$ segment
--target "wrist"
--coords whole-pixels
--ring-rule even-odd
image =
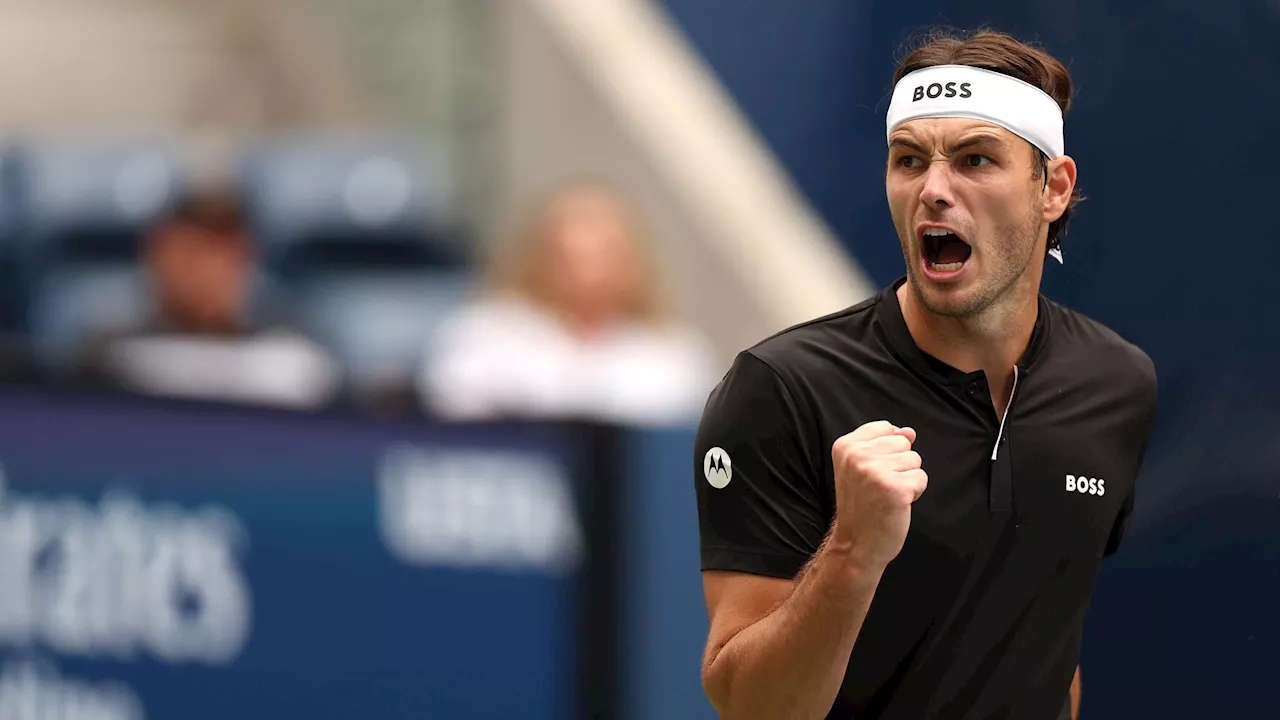
[[[839,533],[833,531],[826,543],[823,552],[847,573],[859,579],[865,579],[872,583],[878,582],[888,564],[875,559],[862,543],[842,537]]]

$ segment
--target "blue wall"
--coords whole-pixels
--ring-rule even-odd
[[[885,285],[904,271],[883,195],[884,117],[897,50],[925,25],[990,26],[1039,41],[1069,65],[1078,95],[1067,121],[1067,148],[1080,166],[1080,185],[1089,199],[1081,205],[1063,244],[1067,264],[1048,263],[1046,294],[1103,321],[1153,355],[1161,379],[1161,406],[1127,546],[1103,571],[1086,633],[1091,718],[1124,717],[1139,697],[1146,716],[1215,715],[1212,709],[1275,708],[1262,681],[1280,667],[1272,649],[1280,645],[1277,596],[1280,587],[1280,390],[1271,375],[1280,364],[1280,284],[1271,278],[1270,259],[1280,246],[1269,194],[1280,93],[1280,7],[1264,0],[1113,2],[1098,0],[851,2],[847,0],[663,0],[674,18],[708,61],[811,201],[876,281]]]
[[[696,500],[690,476],[694,431],[670,429],[637,434],[630,439],[627,455],[634,481],[625,489],[622,517],[628,522],[625,582],[620,615],[628,620],[624,637],[626,678],[623,702],[628,720],[711,720],[716,714],[704,696],[700,680],[701,655],[709,627],[702,593]]]

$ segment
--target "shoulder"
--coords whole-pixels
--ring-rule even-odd
[[[527,303],[515,298],[503,296],[490,296],[475,299],[461,306],[452,317],[448,327],[456,330],[501,329],[523,326],[542,319],[542,315]]]
[[[1154,404],[1157,388],[1157,376],[1153,360],[1145,351],[1102,323],[1080,312],[1047,300],[1052,317],[1052,350],[1061,361],[1077,368],[1089,368],[1088,376],[1115,390],[1128,390],[1148,395]]]
[[[882,355],[873,339],[872,326],[877,295],[846,309],[788,327],[740,351],[728,371],[711,392],[703,417],[704,425],[734,427],[736,432],[746,432],[764,438],[796,434],[804,444],[819,436],[821,397],[830,383],[825,381],[837,372],[846,378],[874,365],[863,360]]]
[[[701,360],[712,355],[713,351],[710,341],[699,331],[689,324],[679,321],[669,321],[658,324],[636,322],[627,324],[615,332],[614,336],[618,344],[627,349],[634,347],[650,349],[655,352],[683,359],[694,359]]]
[[[317,357],[323,357],[327,355],[322,346],[312,338],[298,329],[287,325],[273,325],[254,330],[243,339],[247,342],[262,347],[277,348],[283,351],[309,355]]]
[[[1106,366],[1113,368],[1118,373],[1137,378],[1147,377],[1154,380],[1155,372],[1154,363],[1146,352],[1104,324],[1080,312],[1051,301],[1046,301],[1053,316],[1053,346],[1060,350],[1069,350],[1074,353],[1087,352],[1100,359],[1107,361]]]
[[[488,296],[471,300],[460,307],[442,322],[437,332],[428,344],[436,353],[469,355],[477,351],[508,353],[542,345],[555,345],[563,341],[563,334],[555,322],[538,308],[518,298],[502,296]]]
[[[793,325],[770,336],[745,349],[743,353],[769,368],[785,382],[793,381],[798,377],[828,370],[838,364],[839,359],[875,352],[874,343],[870,342],[877,306],[881,299],[881,294],[876,294],[860,303],[833,313]]]

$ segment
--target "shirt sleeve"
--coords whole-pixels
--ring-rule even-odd
[[[1158,389],[1154,366],[1144,354],[1145,370],[1142,386],[1143,390],[1141,401],[1145,411],[1141,418],[1141,433],[1138,452],[1136,458],[1135,475],[1139,474],[1143,465],[1158,403]],[[1135,504],[1137,485],[1136,481],[1123,503],[1118,516],[1113,525],[1104,552],[1104,557],[1114,555],[1119,549],[1130,523]]]
[[[744,351],[709,397],[698,429],[694,457],[694,471],[699,513],[702,569],[733,571],[782,578],[794,578],[821,545],[830,524],[830,500],[816,469],[819,458],[812,443],[811,421],[806,419],[777,373],[755,355]]]
[[[1129,524],[1134,505],[1135,491],[1132,489],[1124,501],[1119,514],[1111,530],[1104,552],[1104,557],[1113,555],[1118,551]]]

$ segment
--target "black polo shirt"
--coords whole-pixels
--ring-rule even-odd
[[[1156,376],[1150,357],[1102,325],[1041,297],[1035,330],[1022,360],[1002,433],[983,372],[963,373],[919,351],[909,333],[895,293],[902,280],[853,308],[785,330],[740,354],[709,400],[698,431],[695,464],[703,568],[792,579],[817,550],[834,518],[832,443],[866,422],[882,420],[914,428],[930,486],[912,508],[911,526],[901,554],[886,568],[853,651],[842,687],[829,717],[868,719],[973,718],[1056,719],[1066,699],[1081,645],[1082,626],[1100,560],[1117,549],[1132,510],[1134,489],[1157,402]]]

